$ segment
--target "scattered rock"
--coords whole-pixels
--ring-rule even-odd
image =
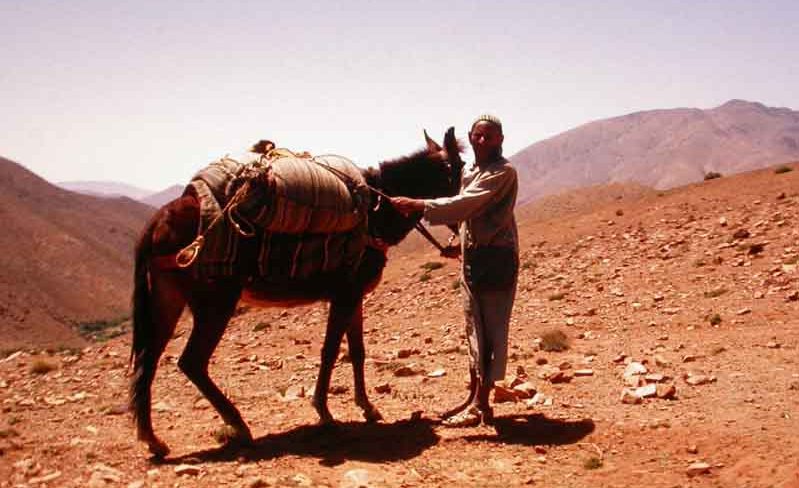
[[[355,469],[347,471],[344,475],[343,479],[339,486],[341,488],[367,488],[372,486],[369,482],[369,472],[364,469]]]
[[[625,369],[623,374],[624,378],[639,375],[646,374],[649,370],[642,363],[638,362],[630,362]]]
[[[636,395],[634,391],[629,389],[625,388],[622,392],[620,399],[622,403],[627,404],[640,404],[643,400],[641,397]]]
[[[391,385],[388,383],[382,383],[375,386],[375,390],[377,393],[384,394],[389,393],[393,390],[392,389]]]
[[[440,368],[435,370],[428,373],[427,376],[433,378],[437,378],[442,377],[446,375],[446,370],[442,368]]]
[[[534,384],[530,382],[523,382],[513,387],[513,391],[516,392],[517,396],[521,399],[525,399],[532,398],[538,392]]]
[[[574,376],[577,377],[587,377],[595,375],[593,369],[579,369],[574,371]]]
[[[420,374],[419,370],[413,365],[404,365],[394,370],[394,375],[397,377],[408,377],[418,375]]]
[[[647,398],[656,396],[657,392],[657,385],[653,384],[649,384],[636,388],[633,392],[634,395],[641,398]]]
[[[658,398],[667,400],[676,399],[676,386],[673,384],[658,384],[656,388],[656,394]]]
[[[494,403],[504,403],[515,402],[519,401],[518,392],[512,389],[502,386],[497,385],[494,389]]]
[[[711,383],[715,381],[715,377],[710,376],[702,374],[698,374],[694,375],[689,373],[685,380],[686,383],[692,386],[696,386],[703,385]]]
[[[305,398],[306,394],[305,386],[299,385],[294,384],[289,386],[285,391],[281,398],[285,401],[293,401],[298,399]]]
[[[686,474],[691,477],[699,475],[708,474],[710,471],[711,467],[708,463],[702,462],[695,462],[688,466],[686,470]]]
[[[200,474],[201,470],[200,466],[185,464],[179,464],[181,465],[175,466],[174,471],[176,475],[181,476],[196,476]]]

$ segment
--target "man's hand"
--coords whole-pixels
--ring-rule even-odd
[[[402,214],[406,217],[414,213],[424,211],[425,205],[423,200],[404,197],[391,197],[390,200],[391,204]]]

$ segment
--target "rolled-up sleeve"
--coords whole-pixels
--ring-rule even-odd
[[[468,220],[478,216],[489,207],[491,203],[503,197],[506,192],[512,189],[515,179],[515,172],[510,168],[504,167],[494,171],[480,174],[471,182],[456,196],[425,200],[424,218],[434,225],[454,224]]]

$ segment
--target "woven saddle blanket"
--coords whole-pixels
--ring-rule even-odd
[[[200,223],[197,235],[204,235],[204,244],[193,265],[194,274],[201,277],[223,277],[232,275],[243,239],[258,239],[259,247],[257,268],[252,274],[274,282],[311,279],[317,276],[344,269],[355,270],[361,259],[367,240],[368,189],[359,170],[351,161],[339,156],[302,156],[283,149],[275,149],[266,154],[248,154],[238,159],[226,157],[212,163],[194,176],[185,191],[195,196],[200,204]],[[250,236],[243,235],[238,229],[244,229]]]

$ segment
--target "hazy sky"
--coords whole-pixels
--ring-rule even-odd
[[[387,2],[331,1],[222,1],[0,0],[0,155],[15,160],[49,180],[117,180],[154,190],[187,181],[197,169],[228,152],[236,153],[263,137],[293,149],[345,155],[365,167],[421,148],[423,127],[439,140],[451,124],[463,138],[473,117],[486,111],[497,115],[505,122],[507,156],[532,143],[589,121],[652,108],[692,107],[711,108],[735,97],[799,109],[799,1],[568,1],[397,1]]]

